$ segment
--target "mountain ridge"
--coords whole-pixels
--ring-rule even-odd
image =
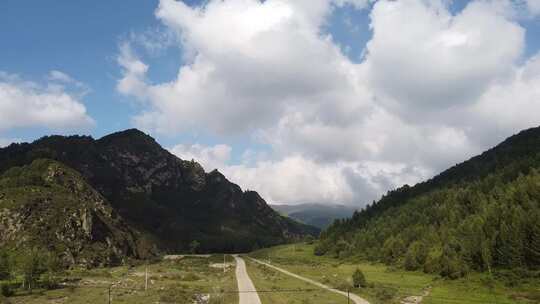
[[[455,278],[466,275],[470,270],[490,272],[494,269],[540,269],[540,126],[522,131],[481,154],[448,169],[431,179],[411,187],[407,185],[389,192],[378,201],[357,212],[350,218],[337,221],[321,234],[321,239],[315,251],[316,254],[331,254],[339,258],[358,256],[403,267],[409,270],[422,270],[429,273],[438,273],[445,277]]]
[[[256,192],[244,191],[237,185],[228,181],[224,175],[215,170],[207,173],[198,162],[182,160],[161,147],[153,138],[135,128],[108,135],[96,140],[89,136],[45,136],[31,143],[13,144],[0,150],[0,175],[14,168],[25,171],[35,160],[51,160],[62,164],[78,173],[85,182],[104,198],[133,231],[137,231],[139,240],[144,240],[144,247],[157,248],[162,252],[184,252],[194,249],[189,245],[196,241],[200,244],[196,250],[200,252],[229,252],[248,251],[255,247],[269,246],[300,238],[308,234],[318,234],[316,229],[281,216],[270,208]]]
[[[293,205],[283,204],[278,205],[272,204],[271,207],[282,214],[301,222],[310,225],[323,229],[328,227],[334,220],[346,218],[351,216],[357,208],[352,207],[350,206],[334,204],[308,203],[298,204]]]

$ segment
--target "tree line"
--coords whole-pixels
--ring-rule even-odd
[[[0,294],[6,297],[13,295],[15,287],[30,291],[38,287],[43,288],[52,289],[57,287],[59,283],[56,278],[58,274],[62,272],[65,268],[61,261],[56,254],[45,252],[35,248],[22,252],[15,253],[4,249],[0,249]]]

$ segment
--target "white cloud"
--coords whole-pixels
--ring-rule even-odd
[[[14,142],[12,139],[4,138],[0,138],[0,148],[6,147],[7,146]]]
[[[367,65],[371,82],[384,105],[395,111],[403,112],[418,122],[420,114],[429,119],[430,112],[439,111],[474,102],[493,81],[507,75],[511,72],[513,65],[520,57],[524,44],[524,29],[501,14],[497,7],[486,1],[473,1],[461,12],[453,17],[446,8],[434,8],[416,0],[403,0],[399,1],[378,1],[371,13],[373,37],[367,45]]]
[[[540,111],[540,53],[530,59],[522,66],[518,67],[512,77],[505,81],[495,84],[485,91],[479,100],[470,110],[474,118],[484,122],[485,129],[476,131],[479,138],[494,137],[502,140],[500,133],[512,134],[526,128],[539,125],[540,121],[538,114]]]
[[[11,128],[26,127],[43,127],[55,129],[64,128],[86,128],[94,124],[94,120],[87,115],[85,105],[76,97],[65,90],[63,86],[54,85],[49,83],[45,86],[29,81],[24,81],[16,75],[8,74],[4,72],[0,72],[0,130],[6,130]]]
[[[540,14],[540,0],[526,0],[527,6],[532,15],[536,15]]]
[[[230,146],[222,144],[208,147],[199,144],[187,145],[180,144],[168,149],[178,157],[185,160],[190,160],[194,159],[200,163],[207,172],[216,169],[224,170],[231,157],[231,152],[232,148]]]
[[[358,93],[351,93],[357,86],[350,86],[352,78],[356,77],[353,66],[333,43],[330,39],[319,36],[318,23],[330,4],[325,1],[312,2],[268,1],[262,3],[255,0],[235,0],[231,1],[210,1],[204,8],[193,8],[177,1],[162,1],[155,15],[180,34],[183,48],[191,50],[192,62],[180,68],[177,78],[173,82],[151,85],[144,81],[147,66],[124,45],[121,50],[119,61],[125,72],[118,85],[120,92],[149,100],[151,106],[148,110],[135,118],[136,123],[142,127],[164,133],[198,128],[201,123],[214,132],[224,134],[241,133],[253,128],[259,128],[271,125],[285,113],[291,105],[320,106],[331,98],[344,101],[343,108],[350,110],[361,106],[356,100],[351,105],[351,99]]]
[[[52,81],[58,81],[66,83],[72,83],[76,81],[72,78],[72,77],[67,74],[57,70],[51,70],[48,75],[48,79]]]
[[[264,155],[246,151],[247,158],[238,164],[230,164],[231,149],[182,144],[172,149],[176,155],[201,160],[206,169],[216,167],[242,186],[258,191],[271,202],[307,202],[366,203],[387,190],[403,183],[414,183],[479,152],[519,129],[536,125],[540,121],[537,117],[540,62],[536,57],[522,63],[525,44],[525,29],[520,26],[514,1],[473,0],[460,12],[453,15],[446,0],[380,0],[374,4],[370,16],[373,33],[362,62],[356,63],[347,58],[330,35],[321,34],[335,6],[351,5],[359,9],[369,9],[368,1],[308,0],[289,1],[281,0],[210,0],[199,6],[191,7],[180,1],[161,0],[156,15],[166,28],[176,34],[185,58],[174,81],[154,84],[147,77],[148,66],[128,44],[122,44],[118,60],[124,74],[118,83],[118,91],[142,100],[145,110],[134,117],[134,123],[146,129],[162,133],[186,132],[245,137],[271,148]]]

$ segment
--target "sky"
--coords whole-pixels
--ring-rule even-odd
[[[517,132],[540,125],[540,0],[212,0],[198,1],[153,0],[129,2],[121,1],[31,1],[5,0],[0,2],[0,146],[33,140],[48,134],[87,134],[97,138],[123,129],[140,128],[181,159],[196,159],[208,171],[217,169],[245,189],[258,191],[269,203],[320,203],[364,206],[393,188],[422,181],[481,152]]]

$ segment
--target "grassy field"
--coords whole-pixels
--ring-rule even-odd
[[[285,303],[289,304],[342,303],[347,301],[345,297],[326,290],[321,289],[300,280],[293,278],[282,273],[246,259],[248,273],[256,288],[259,292],[259,296],[263,304],[281,304]],[[302,290],[305,292],[299,292],[295,290]]]
[[[327,256],[319,257],[312,254],[314,245],[300,244],[285,245],[257,251],[251,254],[252,257],[268,261],[275,265],[333,287],[344,290],[351,287],[351,275],[356,268],[361,268],[370,286],[366,288],[356,289],[353,292],[375,304],[380,303],[398,303],[403,299],[409,296],[420,296],[429,290],[429,295],[425,297],[422,303],[434,304],[439,303],[496,303],[500,304],[523,303],[540,303],[540,280],[529,282],[523,282],[511,288],[506,286],[500,282],[488,283],[484,274],[471,274],[466,278],[454,281],[444,280],[436,276],[418,272],[408,272],[383,265],[357,261],[340,261]],[[275,285],[280,288],[287,284],[276,281]],[[333,303],[319,301],[315,303]]]
[[[155,303],[191,303],[197,297],[204,296],[210,294],[210,303],[238,304],[238,295],[234,293],[223,293],[223,291],[237,290],[233,260],[231,256],[227,256],[227,263],[232,263],[224,274],[223,268],[218,268],[223,262],[223,255],[216,255],[209,258],[189,257],[172,261],[164,261],[148,265],[149,279],[148,291],[144,291],[145,279],[145,265],[131,267],[126,266],[104,269],[71,271],[65,275],[65,279],[71,280],[71,284],[78,287],[68,287],[52,290],[34,290],[32,294],[18,292],[15,296],[8,298],[12,304],[41,304],[48,303],[93,304],[108,303],[108,286],[112,285],[111,292],[112,303],[138,304]]]

